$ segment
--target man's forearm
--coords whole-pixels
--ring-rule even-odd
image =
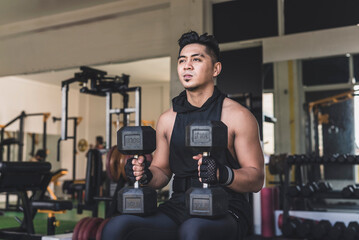
[[[237,192],[256,192],[260,191],[263,185],[264,177],[263,171],[260,170],[252,167],[245,167],[247,168],[233,169],[234,173],[234,179],[231,185],[227,186]]]
[[[153,177],[151,181],[149,182],[148,186],[157,189],[161,188],[167,185],[170,180],[171,176],[170,174],[166,174],[163,170],[159,168],[154,166],[150,166],[150,168],[149,168],[153,175]]]

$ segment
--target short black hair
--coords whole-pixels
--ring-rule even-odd
[[[103,144],[103,137],[102,136],[98,136],[97,135],[96,140],[99,144]]]
[[[40,156],[38,157],[45,158],[47,156],[46,151],[43,149],[39,149],[39,151],[38,149],[35,155],[36,156]]]
[[[208,35],[208,33],[205,33],[201,35],[194,31],[189,31],[189,32],[182,34],[182,35],[178,41],[179,47],[180,47],[179,51],[179,55],[180,54],[182,50],[186,45],[195,43],[200,44],[205,46],[207,52],[211,57],[214,63],[219,61],[220,57],[220,51],[219,47],[218,42],[214,36],[212,35]]]

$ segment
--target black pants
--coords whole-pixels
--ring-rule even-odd
[[[102,234],[102,239],[107,240],[143,240],[147,239],[166,240],[198,240],[202,239],[207,240],[219,240],[217,239],[239,240],[247,231],[247,224],[242,220],[243,224],[239,223],[229,214],[222,218],[213,220],[201,218],[190,218],[179,226],[164,213],[159,212],[154,215],[147,217],[142,217],[130,215],[124,215],[116,216],[107,223]]]

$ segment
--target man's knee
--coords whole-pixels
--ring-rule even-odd
[[[205,224],[200,224],[200,223],[197,218],[193,218],[189,219],[183,223],[182,224],[179,230],[179,235],[181,240],[198,239],[200,239],[208,229]]]
[[[124,239],[125,236],[129,234],[136,229],[135,219],[133,219],[133,216],[125,215],[121,215],[111,219],[105,226],[102,233],[102,239],[114,239],[112,240],[119,239]]]
[[[207,239],[205,240],[218,239],[227,239],[229,240],[238,239],[237,232],[238,228],[238,224],[231,216],[227,216],[224,218],[215,220],[211,220],[202,218],[191,218],[184,222],[181,226],[179,232],[180,239],[182,240]]]

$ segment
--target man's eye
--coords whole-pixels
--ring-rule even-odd
[[[200,61],[200,59],[198,58],[194,58],[193,61]]]
[[[183,63],[184,61],[185,60],[182,59],[178,60],[178,63]]]

